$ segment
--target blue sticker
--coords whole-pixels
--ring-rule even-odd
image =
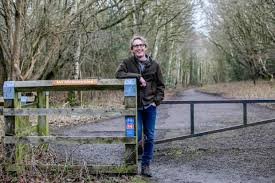
[[[21,103],[26,104],[27,103],[28,97],[26,96],[21,96]]]
[[[135,135],[135,117],[133,116],[125,116],[125,131],[126,137],[134,137]]]
[[[3,91],[4,99],[14,99],[14,92],[15,94],[14,85],[14,81],[6,81],[4,82]]]
[[[136,96],[136,79],[126,79],[124,82],[124,96]]]
[[[127,79],[124,81],[124,85],[135,85],[136,83],[136,79]]]

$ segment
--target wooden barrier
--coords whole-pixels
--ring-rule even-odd
[[[0,97],[0,107],[3,106],[4,106],[4,98],[2,97]]]
[[[42,80],[38,81],[6,81],[3,88],[4,98],[4,107],[3,112],[5,123],[5,136],[4,140],[7,151],[5,156],[10,159],[12,163],[8,166],[8,170],[20,172],[24,170],[23,158],[27,150],[26,144],[47,144],[51,143],[58,144],[93,144],[97,143],[106,144],[125,144],[125,162],[121,165],[87,165],[86,169],[89,169],[90,173],[131,173],[136,174],[138,170],[137,161],[137,93],[136,80],[134,79],[119,80],[115,79],[90,79],[86,80],[58,80],[46,81]],[[98,112],[110,113],[119,112],[120,114],[125,115],[125,136],[119,137],[103,137],[75,136],[71,137],[65,136],[49,136],[49,129],[47,116],[50,114],[67,115],[76,114],[81,115],[89,113],[90,115],[94,114],[98,114]],[[124,89],[124,96],[125,110],[121,111],[116,111],[110,110],[100,111],[92,109],[81,109],[77,108],[59,109],[49,109],[49,91],[64,91],[87,90],[121,90]],[[37,92],[37,98],[30,104],[26,104],[22,105],[22,101],[21,92]],[[34,115],[38,116],[37,125],[32,126],[29,121],[29,115]],[[71,169],[79,169],[79,165],[74,165],[68,168]],[[30,136],[32,132],[36,132],[37,136]],[[61,165],[50,165],[53,166],[63,166]],[[24,102],[28,99],[24,98]]]

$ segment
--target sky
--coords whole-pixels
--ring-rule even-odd
[[[209,29],[208,31],[207,24],[207,17],[205,12],[205,8],[207,8],[209,7],[209,3],[208,0],[201,0],[203,5],[199,5],[195,10],[194,17],[193,16],[194,22],[194,26],[195,30],[205,35],[208,35]]]

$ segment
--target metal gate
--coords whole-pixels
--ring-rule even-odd
[[[155,144],[159,144],[178,140],[182,140],[188,138],[196,137],[211,134],[227,131],[232,130],[244,128],[254,126],[275,122],[275,119],[271,119],[249,123],[248,124],[247,117],[248,112],[247,108],[247,104],[269,103],[274,103],[275,105],[275,100],[267,99],[262,99],[260,100],[198,100],[194,101],[190,100],[191,101],[171,100],[167,100],[162,102],[162,104],[171,104],[175,105],[182,104],[189,104],[190,106],[190,134],[171,138],[161,139],[156,141]],[[237,104],[242,104],[242,108],[243,124],[235,126],[213,130],[196,133],[195,132],[195,118],[194,114],[195,108],[195,104],[226,104],[224,103]]]

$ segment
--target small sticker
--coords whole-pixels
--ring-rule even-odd
[[[136,96],[136,80],[134,79],[126,79],[124,82],[124,96]]]
[[[14,85],[14,81],[5,81],[4,83],[4,87],[14,87],[15,83]]]
[[[127,79],[124,81],[124,85],[135,85],[136,83],[136,79]]]
[[[133,116],[125,116],[125,133],[127,137],[134,137],[135,135],[135,117]]]
[[[133,129],[134,128],[134,124],[127,124],[127,129]]]
[[[4,99],[14,99],[14,92],[15,94],[14,85],[14,81],[6,81],[4,82],[3,91]]]
[[[26,96],[21,96],[21,103],[26,104],[27,103],[28,97]]]

